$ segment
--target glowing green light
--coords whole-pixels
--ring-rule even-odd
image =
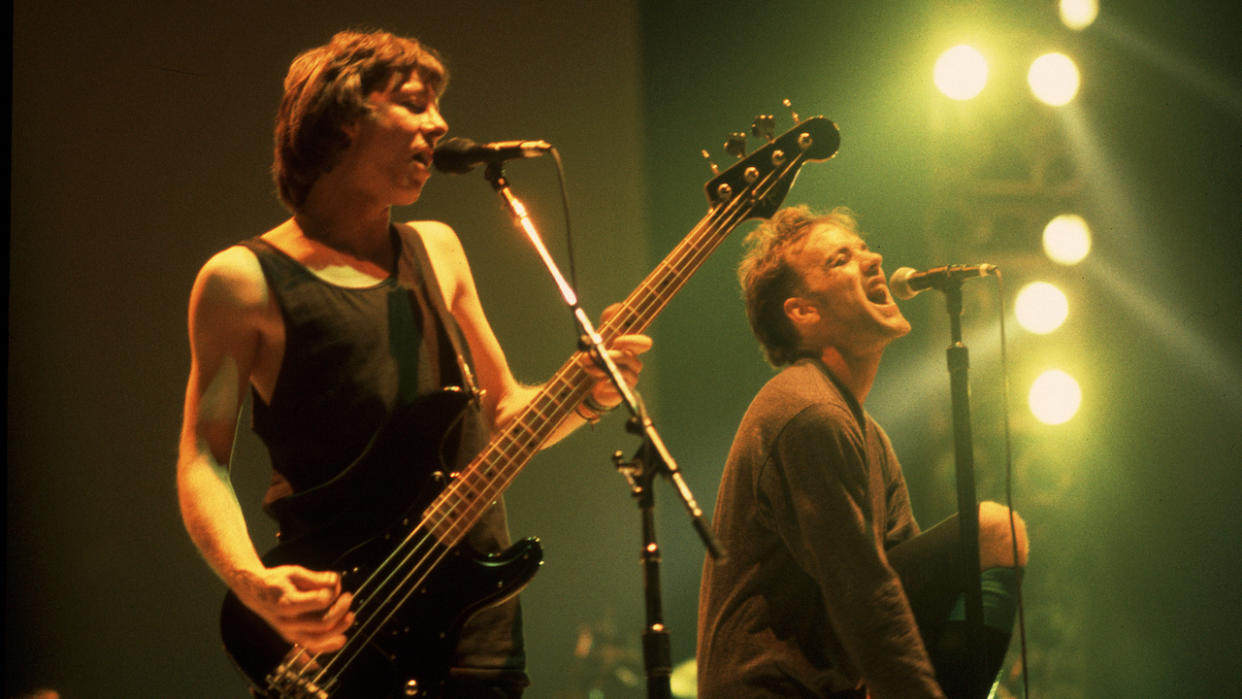
[[[1026,286],[1019,292],[1015,304],[1015,313],[1021,326],[1031,332],[1038,334],[1047,334],[1061,326],[1068,315],[1068,303],[1065,294],[1054,285],[1044,282],[1034,282]]]
[[[1070,214],[1063,214],[1052,219],[1045,228],[1043,234],[1043,244],[1046,255],[1055,262],[1066,265],[1073,265],[1079,263],[1089,254],[1091,246],[1091,234],[1089,226],[1081,216]]]
[[[1028,82],[1035,96],[1041,101],[1051,106],[1061,106],[1071,101],[1077,94],[1080,82],[1078,70],[1073,61],[1062,53],[1050,53],[1037,58],[1032,64],[1028,73]]]
[[[1059,4],[1059,14],[1064,25],[1073,31],[1080,31],[1093,23],[1097,16],[1099,9],[1097,0],[1061,0]]]
[[[944,52],[936,62],[934,69],[934,81],[939,90],[948,97],[961,101],[968,100],[978,95],[986,85],[988,74],[987,61],[979,51],[969,45],[959,45]]]
[[[1057,425],[1065,423],[1076,414],[1081,404],[1082,397],[1081,390],[1076,380],[1068,374],[1059,370],[1047,370],[1032,383],[1028,398],[1029,407],[1034,415],[1039,421],[1049,425]]]

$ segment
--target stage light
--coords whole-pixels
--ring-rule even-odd
[[[1079,73],[1073,61],[1062,53],[1050,53],[1039,57],[1032,64],[1028,73],[1028,83],[1037,99],[1051,106],[1062,106],[1071,101],[1077,94],[1080,82]]]
[[[1054,285],[1046,282],[1034,282],[1023,287],[1018,294],[1015,303],[1015,313],[1019,323],[1024,329],[1037,334],[1047,334],[1061,327],[1068,315],[1068,302],[1064,293]]]
[[[1081,390],[1076,380],[1068,374],[1059,370],[1048,370],[1038,377],[1032,384],[1028,397],[1029,408],[1039,421],[1049,425],[1057,425],[1065,423],[1076,414],[1081,404],[1082,397]]]
[[[985,57],[976,49],[967,45],[958,45],[944,52],[936,62],[934,69],[934,82],[943,94],[953,99],[961,101],[968,100],[978,95],[986,85],[988,74],[988,66]]]
[[[1052,219],[1045,228],[1043,234],[1043,245],[1045,253],[1052,261],[1065,265],[1073,265],[1079,263],[1089,254],[1091,246],[1091,234],[1089,226],[1081,216],[1070,214],[1063,214]]]
[[[1060,17],[1064,25],[1072,30],[1080,31],[1093,23],[1098,14],[1099,9],[1097,0],[1061,0],[1059,4]]]

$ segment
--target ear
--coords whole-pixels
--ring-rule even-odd
[[[802,297],[790,297],[785,300],[783,307],[785,313],[795,328],[814,323],[820,319],[820,312],[818,307],[812,300]]]

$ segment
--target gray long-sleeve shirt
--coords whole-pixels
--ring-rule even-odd
[[[770,380],[751,403],[735,437],[718,493],[713,525],[729,554],[723,561],[706,560],[700,591],[698,631],[699,697],[824,696],[865,686],[872,699],[942,697],[899,578],[888,563],[885,550],[919,533],[900,466],[885,433],[817,359],[802,359]]]

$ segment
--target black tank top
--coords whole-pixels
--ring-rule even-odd
[[[393,239],[398,251],[397,267],[387,279],[368,288],[349,288],[326,282],[295,260],[258,237],[242,243],[256,254],[279,306],[285,328],[285,350],[270,404],[254,393],[253,427],[269,450],[273,467],[297,493],[329,480],[353,460],[394,411],[442,387],[463,383],[444,325],[430,302],[424,282],[426,276],[412,253],[410,241],[404,243],[394,229]]]
[[[256,255],[281,312],[285,328],[285,349],[270,403],[253,393],[253,427],[268,449],[273,468],[298,493],[325,483],[349,465],[396,410],[448,385],[473,389],[469,356],[459,359],[448,333],[453,333],[463,354],[469,352],[454,319],[445,309],[420,237],[412,228],[393,226],[392,238],[397,262],[388,279],[368,288],[346,288],[323,280],[288,255],[258,237],[241,242]],[[516,598],[475,615],[460,635],[456,667],[518,675],[519,684],[525,681],[519,605]],[[497,552],[510,545],[503,500],[498,501],[467,536],[467,542],[478,551]],[[467,418],[479,424],[461,446],[462,453],[444,455],[459,463],[469,460],[481,447],[486,434],[479,411],[473,408]]]

